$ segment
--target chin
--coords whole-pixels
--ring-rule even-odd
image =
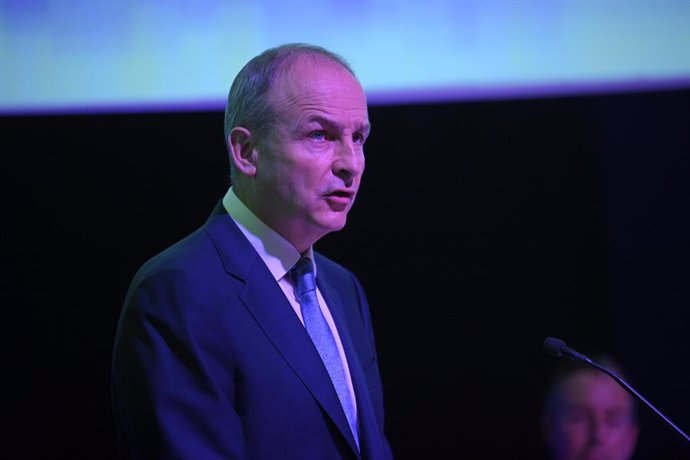
[[[328,232],[333,232],[342,230],[345,226],[346,222],[346,215],[338,215],[336,216],[330,216],[323,218],[318,221],[321,226]]]

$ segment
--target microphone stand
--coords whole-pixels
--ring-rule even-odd
[[[603,372],[612,378],[627,391],[637,399],[643,403],[652,410],[679,434],[686,442],[690,443],[690,437],[652,404],[625,381],[613,372],[593,361],[586,356],[566,346],[565,342],[551,337],[547,337],[544,342],[544,350],[548,353],[557,357],[565,356],[576,361],[582,362],[591,367]]]

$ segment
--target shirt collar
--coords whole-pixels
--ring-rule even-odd
[[[237,196],[231,186],[222,200],[223,206],[262,259],[275,279],[279,281],[284,277],[302,256],[292,244],[258,218]],[[313,247],[310,247],[303,255],[311,259],[314,265]]]

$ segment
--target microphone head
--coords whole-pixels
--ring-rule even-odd
[[[558,358],[560,358],[564,349],[566,348],[566,344],[562,340],[552,337],[547,337],[544,341],[543,345],[544,351]]]

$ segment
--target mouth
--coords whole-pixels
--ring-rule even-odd
[[[334,190],[324,195],[326,200],[334,211],[341,211],[346,209],[348,205],[350,205],[353,200],[355,195],[354,192],[345,190]]]
[[[352,199],[354,195],[354,193],[350,191],[342,190],[336,190],[326,194],[327,197],[333,197],[347,199]]]

